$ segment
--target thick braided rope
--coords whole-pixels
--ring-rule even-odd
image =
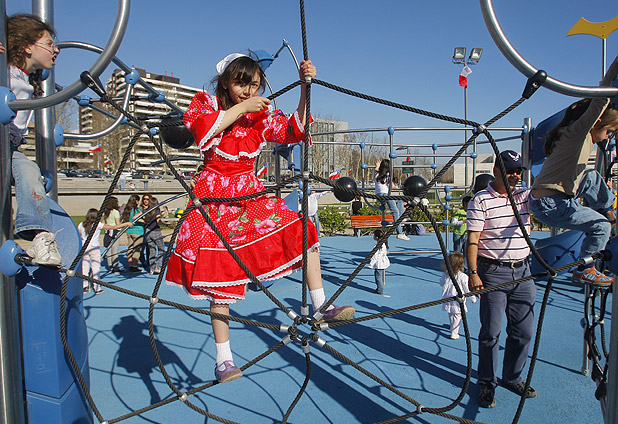
[[[432,114],[428,112],[422,111],[419,109],[410,108],[408,109],[403,105],[393,103],[389,103],[380,101],[381,99],[374,98],[370,96],[358,96],[364,98],[365,98],[369,100],[376,101],[376,99],[378,103],[387,104],[387,105],[397,107],[406,110],[414,111],[414,112],[423,114],[427,116],[430,116],[442,119],[443,115],[438,115]],[[307,58],[306,47],[306,37],[304,34],[304,4],[303,0],[301,0],[301,12],[303,24],[303,36],[304,40],[303,41],[305,54],[305,58]],[[457,118],[454,118],[450,119],[444,119],[446,120],[450,120],[451,122],[468,123],[468,121],[464,121],[456,119]],[[304,226],[305,228],[304,233],[304,237],[305,249],[303,250],[306,250],[306,218],[305,216]],[[438,232],[437,234],[443,251],[443,254],[445,254],[445,249],[444,249],[442,240],[441,239],[441,235],[440,237]],[[205,411],[201,410],[201,408],[193,408],[196,410],[201,413],[204,413],[209,414]],[[469,335],[467,332],[467,328],[466,331],[466,338],[469,345]],[[422,407],[420,412],[427,411],[430,409]],[[302,169],[306,170],[306,165],[308,161],[306,159],[305,161],[305,165]],[[434,410],[436,411],[437,412],[444,409],[445,408],[439,408]],[[158,279],[158,283],[159,285],[162,278],[161,275]],[[407,208],[405,213],[403,214],[405,215],[408,213],[410,208]],[[152,304],[150,310],[152,314],[153,309],[153,305]],[[329,87],[334,89],[337,91],[339,91],[344,92],[342,91],[337,89],[337,88]],[[462,420],[457,417],[456,417],[452,419],[460,420]],[[466,329],[466,322],[464,319],[464,326]],[[307,96],[309,96],[309,91],[307,88]],[[511,196],[511,203],[513,204],[512,194]],[[434,219],[432,225],[436,225]],[[151,323],[151,319],[149,317],[149,324]],[[230,421],[224,420],[223,422],[232,422]],[[305,196],[304,197],[306,200],[306,192],[304,192]],[[471,139],[472,141],[474,138],[474,134]],[[299,82],[294,84],[298,86]],[[308,135],[308,131],[306,131],[306,136]],[[401,219],[396,222],[398,223],[402,220]],[[395,227],[391,227],[391,232],[392,230]],[[458,289],[458,293],[460,292],[459,288],[456,289]],[[155,345],[154,350],[156,351],[156,347]],[[164,157],[165,157],[163,153],[164,152],[161,152]],[[315,83],[318,80],[314,80]],[[308,145],[308,142],[304,144]],[[449,167],[445,167],[446,170]],[[158,357],[157,360],[161,360]],[[213,419],[218,419],[214,417],[213,417]],[[467,421],[461,421],[464,422],[469,422]],[[359,93],[354,93],[357,94],[361,94]],[[306,187],[306,184],[303,185]],[[346,94],[350,94],[352,93],[348,93]],[[309,149],[305,149],[306,151]],[[116,178],[116,180],[114,182],[118,180]],[[308,357],[307,360],[309,361]],[[306,108],[309,109],[309,107]],[[474,125],[474,123],[471,124]],[[172,168],[171,165],[170,168]],[[306,178],[305,181],[307,181]],[[204,213],[203,210],[202,213]],[[352,320],[349,321],[352,322]],[[179,394],[178,391],[177,394]],[[153,142],[154,144],[154,139]],[[520,224],[521,226],[521,221]],[[416,405],[419,406],[421,405]]]

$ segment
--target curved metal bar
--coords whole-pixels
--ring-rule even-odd
[[[80,49],[92,52],[98,54],[102,54],[104,51],[104,49],[98,46],[91,44],[83,42],[77,41],[61,41],[56,44],[60,50],[67,48],[73,48]],[[127,65],[115,56],[113,56],[110,61],[117,65],[118,67],[126,73],[132,72],[133,69]]]
[[[495,43],[507,60],[519,71],[528,78],[535,74],[538,70],[525,60],[510,43],[499,24],[493,8],[492,0],[480,0],[481,7],[486,25]],[[614,87],[591,87],[574,85],[566,83],[548,76],[543,86],[551,90],[561,94],[577,97],[612,97],[618,95],[618,88]]]
[[[112,33],[104,50],[89,70],[90,74],[97,79],[113,59],[121,43],[128,23],[130,6],[130,0],[118,0],[119,5],[115,24]],[[26,100],[16,100],[9,102],[9,107],[15,111],[30,109],[39,109],[55,105],[63,102],[71,98],[75,95],[81,92],[87,87],[79,79],[62,91],[42,98]]]
[[[97,132],[93,133],[88,133],[84,134],[64,132],[64,139],[85,140],[89,140],[99,138],[108,135],[121,125],[125,115],[119,114],[115,119],[115,121],[107,128]],[[131,84],[126,84],[128,85],[123,102],[123,109],[127,111],[133,89],[133,87]]]

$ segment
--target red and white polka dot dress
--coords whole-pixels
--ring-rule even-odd
[[[262,191],[264,187],[253,171],[254,162],[267,140],[282,144],[295,143],[304,140],[304,132],[297,115],[287,118],[279,111],[268,109],[261,112],[247,114],[237,120],[234,125],[215,137],[211,136],[217,129],[225,111],[219,110],[217,98],[204,93],[197,93],[184,117],[185,125],[191,130],[198,145],[205,155],[205,170],[195,177],[196,185],[193,191],[200,198],[226,198],[242,196]],[[285,206],[283,199],[263,195],[257,198],[236,202],[204,204],[211,219],[243,262],[260,281],[283,277],[302,266],[302,223],[298,214]],[[193,210],[181,226],[175,250],[168,264],[166,279],[169,284],[184,286],[191,297],[229,304],[244,298],[246,285],[250,280],[233,258],[198,210]],[[308,222],[308,245],[310,250],[320,247],[313,223]]]

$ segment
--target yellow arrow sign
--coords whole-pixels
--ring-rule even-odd
[[[604,22],[591,22],[582,17],[573,26],[566,36],[582,34],[592,35],[600,38],[605,39],[618,28],[618,15],[617,17]]]

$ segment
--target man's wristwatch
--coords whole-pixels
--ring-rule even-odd
[[[470,269],[469,274],[475,275],[473,274],[478,274],[477,270],[471,270]]]

